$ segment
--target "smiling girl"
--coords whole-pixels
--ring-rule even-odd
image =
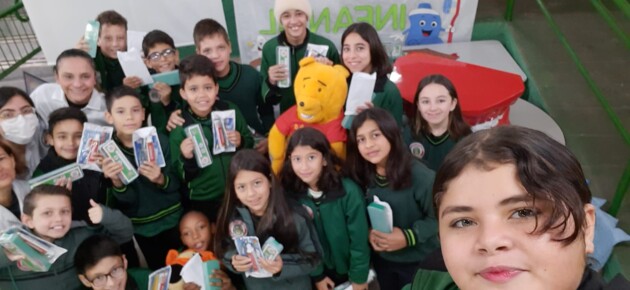
[[[350,72],[354,73],[361,72],[370,74],[376,73],[376,81],[371,100],[359,109],[361,110],[372,107],[380,107],[390,112],[399,126],[403,125],[402,117],[403,115],[403,109],[402,98],[398,89],[394,83],[389,80],[388,74],[392,72],[392,66],[385,49],[381,41],[375,28],[370,24],[363,22],[351,24],[344,32],[341,39],[342,45],[341,57],[343,64]],[[351,75],[348,82],[352,79]],[[349,127],[350,123],[346,125]]]
[[[595,220],[595,209],[590,203],[591,195],[581,167],[574,155],[565,147],[539,131],[519,127],[502,126],[476,133],[461,141],[446,158],[436,177],[434,188],[434,201],[438,215],[440,239],[446,267],[459,289],[630,289],[625,281],[617,280],[622,284],[607,288],[595,272],[587,268],[586,256],[594,250],[593,240]]]
[[[303,209],[298,205],[291,206],[286,201],[281,187],[272,172],[269,160],[254,150],[245,149],[238,152],[232,159],[229,170],[226,193],[219,213],[215,243],[215,252],[229,270],[243,275],[246,289],[311,289],[309,274],[314,270],[319,261],[317,238],[311,223]],[[270,237],[274,237],[285,249],[273,260],[259,259],[262,268],[273,275],[273,277],[263,278],[246,277],[245,273],[254,267],[249,257],[238,255],[233,238],[241,236],[257,236],[261,245]]]
[[[316,129],[307,127],[295,131],[289,140],[285,156],[284,166],[281,172],[282,181],[288,193],[309,208],[324,252],[324,261],[312,275],[318,289],[329,289],[350,280],[354,290],[367,289],[367,282],[370,250],[368,244],[368,227],[365,212],[365,204],[362,190],[350,179],[342,178],[338,171],[341,161],[335,156],[325,135]]]
[[[373,264],[379,281],[380,289],[399,289],[410,281],[422,261],[438,247],[436,222],[431,199],[431,192],[434,176],[434,172],[410,156],[404,147],[399,128],[391,115],[385,110],[378,108],[372,108],[363,111],[355,117],[350,131],[348,143],[347,169],[356,181],[367,190],[368,200],[375,196],[390,204],[393,214],[393,232],[386,233],[371,229],[368,240],[376,253],[373,257]]]
[[[416,157],[425,161],[428,167],[434,170],[438,169],[444,158],[453,147],[457,141],[471,133],[471,129],[463,120],[456,90],[451,81],[442,75],[429,75],[421,80],[415,94],[414,104],[416,109],[411,123],[412,135],[413,140],[409,146],[411,153]]]

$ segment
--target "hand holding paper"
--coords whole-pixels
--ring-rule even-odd
[[[141,78],[144,85],[153,83],[153,79],[150,74],[145,64],[142,59],[140,52],[132,48],[126,52],[117,51],[118,59],[125,75],[126,76],[135,76]]]
[[[366,102],[370,102],[371,100],[376,80],[376,73],[369,74],[361,72],[355,72],[352,76],[351,84],[349,89],[348,96],[346,104],[346,110],[344,115],[357,115],[357,108],[364,106]]]

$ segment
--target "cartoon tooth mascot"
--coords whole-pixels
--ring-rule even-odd
[[[412,10],[409,14],[410,28],[402,32],[407,34],[404,45],[406,46],[415,45],[432,44],[443,43],[439,36],[442,29],[442,25],[441,18],[438,12],[432,9],[430,3],[420,3],[417,9]]]

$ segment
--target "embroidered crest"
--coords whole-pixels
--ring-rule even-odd
[[[230,236],[234,239],[248,235],[247,234],[247,227],[245,223],[241,220],[235,220],[231,222],[230,221],[229,228]]]
[[[425,153],[425,149],[423,145],[421,143],[417,142],[414,142],[409,145],[409,148],[412,155],[421,160]]]

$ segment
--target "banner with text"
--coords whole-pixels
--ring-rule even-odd
[[[339,49],[341,36],[346,27],[356,22],[366,22],[372,24],[377,30],[390,55],[399,55],[401,45],[412,45],[464,41],[470,41],[478,0],[404,0],[400,1],[366,0],[357,1],[347,0],[310,0],[314,12],[309,18],[309,29],[332,40]],[[261,0],[257,1],[239,0],[234,0],[234,6],[241,60],[244,63],[256,64],[261,56],[263,43],[279,34],[282,28],[275,18],[273,10],[274,0]]]

